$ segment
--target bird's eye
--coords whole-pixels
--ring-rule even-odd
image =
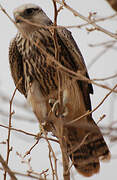
[[[24,13],[26,14],[24,15],[28,15],[26,16],[31,15],[38,9],[33,8],[29,8],[27,9],[26,9]]]

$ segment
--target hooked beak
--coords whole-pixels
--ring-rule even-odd
[[[21,17],[22,16],[18,13],[15,13],[14,16],[15,22],[18,23],[22,22]]]

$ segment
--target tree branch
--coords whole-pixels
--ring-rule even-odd
[[[85,21],[95,27],[95,29],[104,33],[115,39],[117,39],[117,35],[116,34],[109,31],[105,29],[98,25],[93,21],[91,19],[84,16],[72,8],[67,4],[63,1],[57,0],[55,0],[55,1],[66,8],[70,11],[76,16],[77,16]]]
[[[62,75],[60,69],[57,69],[58,77],[58,91],[59,107],[59,115],[57,119],[56,117],[55,126],[56,130],[58,139],[59,139],[61,151],[62,153],[62,158],[63,170],[63,174],[64,180],[70,180],[69,162],[69,158],[66,152],[66,144],[63,139],[63,121],[62,117],[63,109],[63,97],[62,80]],[[59,48],[57,38],[57,33],[56,29],[52,29],[54,30],[53,38],[54,39],[55,51],[55,58],[58,63],[59,61]],[[57,24],[57,19],[58,13],[59,11],[60,13],[60,8],[58,12],[57,7],[57,6],[55,1],[53,0],[52,0],[54,7],[54,25],[56,28]]]
[[[12,180],[17,180],[17,178],[15,176],[14,172],[11,171],[7,164],[4,160],[0,154],[0,161],[4,169],[4,171],[8,173]]]

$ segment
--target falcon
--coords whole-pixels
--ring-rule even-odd
[[[10,44],[9,51],[9,61],[11,73],[15,84],[16,85],[20,93],[24,95],[31,106],[39,122],[43,124],[49,124],[47,130],[52,132],[57,138],[55,123],[59,122],[58,113],[59,109],[58,90],[59,86],[58,73],[60,69],[62,77],[62,89],[63,97],[62,95],[63,107],[62,117],[63,127],[63,136],[62,140],[65,145],[65,151],[71,159],[72,162],[78,172],[87,177],[99,172],[100,166],[100,160],[108,160],[110,157],[110,153],[105,141],[97,125],[93,119],[91,113],[87,116],[80,117],[88,111],[91,111],[90,95],[93,91],[92,85],[85,81],[77,79],[64,71],[56,64],[57,60],[55,57],[55,44],[52,27],[53,23],[45,13],[38,5],[30,4],[26,4],[19,7],[14,10],[14,17],[18,32]],[[86,66],[80,51],[70,32],[65,28],[57,28],[56,33],[59,56],[59,64],[70,71],[77,73],[80,72],[84,77],[89,78]],[[17,86],[17,84],[21,78],[23,80]],[[74,121],[72,120],[79,118],[79,120]]]

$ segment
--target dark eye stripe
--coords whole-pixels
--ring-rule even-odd
[[[41,9],[37,8],[29,8],[25,10],[24,13],[24,14],[28,16],[29,15],[31,15],[37,11],[41,11]]]

